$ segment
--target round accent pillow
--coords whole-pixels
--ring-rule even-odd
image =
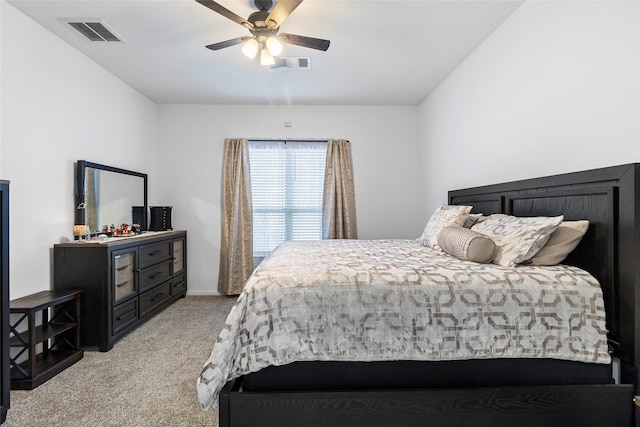
[[[459,259],[465,261],[470,261],[480,263],[489,263],[493,258],[495,253],[496,247],[495,243],[488,237],[482,234],[467,228],[460,226],[450,226],[442,229],[437,236],[438,244],[442,251]]]

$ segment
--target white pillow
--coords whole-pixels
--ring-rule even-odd
[[[434,249],[441,250],[438,245],[437,238],[438,234],[443,228],[454,225],[461,226],[467,218],[472,207],[471,206],[455,205],[442,205],[434,211],[425,227],[421,236],[418,241],[421,245],[433,248]]]
[[[556,230],[563,219],[562,215],[555,217],[519,217],[503,214],[492,214],[485,220],[474,225],[471,229],[477,232],[484,234],[496,243],[496,252],[492,262],[499,265],[512,267],[533,257],[546,243],[552,233]]]

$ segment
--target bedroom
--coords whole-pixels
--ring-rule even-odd
[[[640,161],[640,57],[639,10],[637,1],[575,2],[524,1],[428,98],[415,105],[304,105],[300,106],[230,105],[159,105],[141,95],[15,9],[12,5],[2,0],[2,58],[0,176],[12,181],[11,298],[15,298],[51,287],[51,246],[71,231],[73,162],[81,158],[147,172],[150,176],[150,204],[175,206],[175,227],[190,230],[189,291],[192,295],[215,293],[219,239],[219,170],[222,138],[247,133],[264,137],[284,135],[283,120],[295,124],[286,136],[315,136],[319,133],[348,137],[354,144],[359,231],[362,238],[416,237],[433,208],[446,199],[446,190]],[[244,116],[261,115],[248,129]],[[83,114],[90,105],[97,114]],[[387,175],[375,172],[384,167]]]

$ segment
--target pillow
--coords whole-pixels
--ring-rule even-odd
[[[471,206],[455,205],[442,205],[434,211],[425,227],[421,236],[418,240],[421,245],[440,250],[437,240],[437,236],[440,230],[448,226],[455,225],[459,226],[463,224],[472,208]]]
[[[486,235],[496,243],[496,252],[492,262],[499,265],[512,267],[533,257],[547,242],[551,234],[556,230],[563,219],[562,215],[555,217],[519,217],[503,214],[493,214],[483,221],[473,226],[472,230]]]
[[[523,263],[528,265],[545,266],[555,265],[561,263],[568,255],[577,246],[588,229],[589,225],[589,221],[585,220],[577,221],[563,221],[555,232],[552,233],[547,242],[538,253]]]
[[[438,244],[444,252],[457,258],[464,261],[470,261],[480,263],[490,263],[494,256],[496,247],[495,243],[488,237],[484,235],[467,228],[459,226],[450,226],[442,229],[437,238]]]
[[[469,214],[465,220],[463,224],[463,227],[467,228],[471,228],[483,215],[484,214],[478,213],[476,214]]]

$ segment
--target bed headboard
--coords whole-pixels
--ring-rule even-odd
[[[504,213],[519,216],[553,216],[563,214],[566,220],[586,219],[590,221],[589,229],[579,245],[564,262],[585,269],[597,278],[602,285],[607,316],[608,337],[613,354],[623,361],[623,382],[638,384],[637,368],[640,364],[640,295],[638,288],[640,268],[640,229],[638,221],[640,198],[640,163],[617,166],[451,191],[447,194],[450,204],[474,206],[472,212],[485,214]]]

